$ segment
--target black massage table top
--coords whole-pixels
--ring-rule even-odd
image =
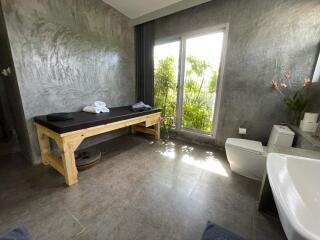
[[[72,112],[73,119],[64,121],[48,121],[46,115],[34,117],[34,121],[37,123],[60,134],[72,131],[74,131],[106,124],[123,120],[125,120],[154,113],[161,112],[161,109],[157,108],[152,108],[154,109],[139,112],[135,112],[131,110],[131,106],[127,106],[123,107],[119,107],[111,108],[109,113],[101,113],[97,114],[84,112],[83,111],[79,112]]]

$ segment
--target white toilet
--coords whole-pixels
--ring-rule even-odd
[[[225,144],[226,152],[228,160],[230,164],[231,170],[243,176],[253,179],[257,180],[261,180],[263,176],[266,167],[267,147],[262,146],[261,142],[243,139],[235,138],[228,138]],[[268,142],[268,146],[273,145],[283,146],[291,148],[294,136],[294,132],[286,126],[274,125]]]

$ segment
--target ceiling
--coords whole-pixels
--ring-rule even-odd
[[[163,8],[183,0],[103,0],[107,3],[112,6],[116,9],[121,12],[125,15],[132,19],[134,19]]]
[[[170,14],[174,12],[180,11],[185,9],[191,7],[210,1],[211,0],[103,0],[103,1],[116,9],[125,15],[132,20],[135,20],[135,24],[139,24],[147,21]]]

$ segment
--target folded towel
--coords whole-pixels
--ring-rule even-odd
[[[87,106],[83,108],[83,111],[86,112],[90,113],[94,113],[98,114],[99,113],[106,113],[111,111],[106,107],[101,107],[91,106]]]
[[[94,113],[100,113],[101,112],[100,108],[93,106],[87,106],[83,108],[84,113],[85,112]]]
[[[93,106],[98,107],[106,107],[106,103],[102,101],[95,101],[93,105]]]
[[[92,105],[84,107],[83,110],[84,112],[95,113],[95,114],[102,113],[107,113],[111,111],[106,107],[106,103],[102,101],[95,101]]]
[[[102,113],[106,113],[111,111],[105,106],[103,107],[99,107],[99,109],[100,109]]]
[[[131,106],[131,107],[133,111],[143,111],[152,109],[152,107],[151,106],[146,104],[141,101],[137,103]]]

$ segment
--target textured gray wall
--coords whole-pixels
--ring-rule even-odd
[[[100,0],[1,0],[14,62],[26,120],[33,153],[33,163],[39,163],[38,145],[32,118],[37,115],[66,111],[78,111],[85,105],[90,104],[96,100],[105,101],[109,107],[133,104],[135,97],[134,58],[134,32],[127,18]]]
[[[290,115],[283,104],[278,94],[270,88],[271,80],[280,78],[285,70],[291,71],[294,79],[302,81],[306,77],[311,76],[318,49],[320,38],[320,0],[214,0],[197,7],[156,20],[156,40],[207,27],[226,23],[230,24],[228,45],[222,90],[222,101],[216,141],[219,145],[223,145],[227,137],[238,137],[237,130],[239,126],[244,124],[248,130],[247,138],[266,142],[273,124],[281,122],[288,121]],[[275,69],[276,59],[280,67],[282,71]]]

